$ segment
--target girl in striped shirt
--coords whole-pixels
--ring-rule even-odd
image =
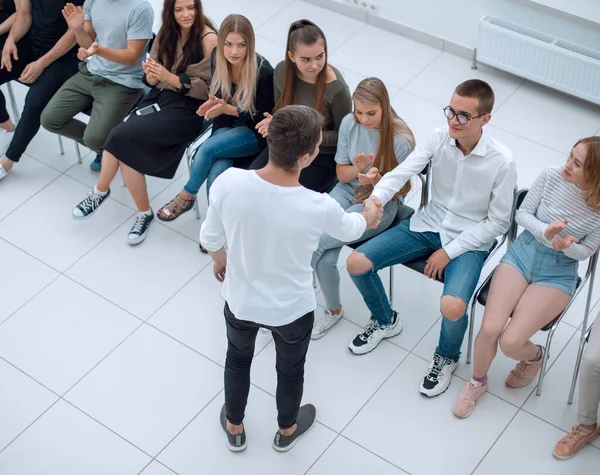
[[[521,388],[530,384],[536,377],[542,365],[545,348],[529,341],[535,333],[556,318],[566,307],[575,291],[578,272],[578,261],[586,260],[595,253],[600,244],[600,136],[584,138],[576,143],[563,167],[549,167],[537,178],[516,215],[516,222],[525,229],[510,247],[494,273],[481,328],[475,343],[474,373],[456,401],[453,410],[456,417],[467,418],[473,411],[477,400],[487,389],[487,372],[496,354],[498,345],[505,355],[519,362],[506,378],[506,385],[511,388]]]

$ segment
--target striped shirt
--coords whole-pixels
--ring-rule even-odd
[[[600,212],[592,209],[584,202],[584,192],[575,185],[567,182],[562,176],[560,167],[549,167],[537,178],[516,214],[516,222],[533,234],[539,242],[551,248],[551,242],[545,237],[544,233],[548,225],[556,220],[568,222],[567,229],[561,232],[560,236],[571,235],[579,239],[579,243],[572,244],[562,252],[573,259],[583,261],[595,253],[600,244]]]

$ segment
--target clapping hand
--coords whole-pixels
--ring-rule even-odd
[[[372,167],[367,173],[359,173],[358,176],[359,183],[362,185],[374,185],[378,182],[379,178],[379,171],[376,167]]]
[[[77,56],[79,60],[83,61],[91,57],[97,53],[99,49],[99,46],[97,42],[95,42],[91,44],[91,46],[87,49],[83,48],[79,48]]]
[[[74,31],[79,31],[83,29],[84,23],[84,15],[83,8],[80,6],[77,7],[71,3],[67,3],[62,10],[62,14],[66,21],[69,28]]]
[[[268,130],[270,123],[272,119],[272,115],[267,112],[264,113],[265,118],[260,122],[255,127],[264,139],[268,136]]]
[[[208,100],[201,105],[197,111],[197,115],[202,116],[207,120],[212,119],[221,115],[225,113],[226,108],[228,104],[222,99],[214,96],[210,95]]]
[[[12,59],[18,60],[18,53],[17,46],[10,36],[6,40],[2,51],[1,68],[7,70],[8,72],[12,72]]]
[[[153,81],[162,82],[168,82],[171,73],[163,66],[153,58],[149,57],[147,61],[142,63],[143,70],[148,78]]]
[[[567,235],[563,237],[557,235],[552,239],[551,244],[553,249],[557,251],[562,251],[566,249],[574,243],[578,243],[579,239],[571,235]]]
[[[567,229],[568,221],[564,220],[565,221],[556,220],[548,225],[544,233],[546,239],[551,240],[561,232]]]
[[[373,154],[360,153],[355,156],[354,163],[355,167],[356,166],[360,173],[361,173],[371,166],[374,158]]]

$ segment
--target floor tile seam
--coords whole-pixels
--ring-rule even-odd
[[[565,430],[551,421],[549,421],[537,415],[528,409],[522,408],[519,410],[557,429],[566,434],[569,432]],[[572,425],[577,425],[577,422],[575,418]],[[566,400],[565,398],[565,402],[566,404]],[[598,448],[596,447],[599,450]]]
[[[25,152],[23,155],[44,165],[62,174],[63,174],[75,167],[77,165],[83,166],[79,163],[76,157],[74,163],[65,169],[61,169],[57,168],[50,163],[48,163],[37,157],[33,155],[29,152]],[[90,151],[80,156],[82,157],[82,161],[88,157],[88,156],[94,152]]]
[[[367,399],[363,405],[358,409],[354,415],[346,425],[341,429],[339,433],[343,434],[344,432],[350,425],[354,420],[370,402],[378,393],[381,389],[390,379],[395,373],[398,369],[406,360],[410,354],[408,351],[402,358],[400,362],[396,366],[382,382],[372,393]]]
[[[517,78],[521,81],[520,82],[516,88],[511,92],[505,100],[498,104],[497,109],[496,107],[493,111],[493,115],[497,114],[502,108],[526,83],[526,82],[525,78],[523,78],[517,75],[515,75],[508,73],[510,77]]]
[[[284,10],[293,4],[298,2],[300,0],[291,0],[291,1],[277,9],[274,13],[262,22],[254,26],[254,31],[258,31],[261,27],[266,25],[276,16]],[[269,38],[264,38],[267,39]]]
[[[0,449],[0,458],[4,451],[8,448],[31,427],[53,407],[62,399],[59,396],[54,402],[39,415],[21,431],[10,441],[7,445]]]
[[[329,61],[329,58],[337,52],[350,40],[356,35],[357,35],[366,29],[370,25],[366,22],[352,18],[351,19],[359,22],[362,24],[358,28],[348,35],[346,39],[338,46],[328,51],[328,56],[327,60]],[[355,74],[359,74],[361,75],[364,73],[358,73],[347,68],[341,68],[343,69],[347,69]],[[348,18],[350,17],[346,17],[344,14],[344,17]],[[351,95],[352,93],[355,91],[351,91]]]
[[[168,465],[160,460],[159,459],[160,455],[189,427],[202,413],[206,408],[212,404],[219,395],[224,393],[224,388],[221,387],[213,397],[186,423],[168,442],[153,458],[152,456],[152,461],[155,461],[163,465],[174,472],[174,473],[178,473]]]
[[[37,292],[29,298],[21,305],[19,306],[3,320],[0,324],[0,331],[3,324],[9,320],[34,299],[41,293],[44,291],[61,277],[60,273],[57,275]]]
[[[400,88],[396,87],[398,89],[408,94],[410,94],[404,90],[407,86],[428,68],[444,54],[444,50],[437,50],[437,48],[432,48],[439,52],[425,65],[416,73],[408,80]],[[423,43],[418,43],[428,46]],[[409,39],[411,38],[403,37]],[[401,36],[403,35],[398,35]]]
[[[137,475],[143,475],[145,470],[151,466],[154,462],[158,464],[163,467],[171,473],[175,474],[176,475],[180,475],[178,472],[174,471],[174,470],[163,463],[159,461],[154,458],[155,459],[150,460],[148,464],[144,467],[142,469]]]
[[[304,475],[308,475],[310,471],[318,462],[328,450],[332,447],[336,440],[340,437],[340,433],[336,433],[336,435],[334,438],[312,463],[310,465],[306,471],[305,470]]]
[[[559,150],[551,146],[546,143],[541,143],[533,139],[520,134],[519,132],[512,131],[500,126],[496,123],[490,120],[490,125],[504,132],[508,133],[539,146],[550,150],[556,153],[563,155],[568,155],[568,151]],[[497,115],[497,112],[493,113]]]
[[[142,328],[145,322],[140,321],[138,325],[122,339],[90,368],[65,391],[59,396],[67,401],[69,401],[66,398],[71,391],[89,375],[111,355],[129,339],[133,335]]]
[[[482,463],[492,450],[515,419],[519,413],[521,409],[517,409],[517,410],[510,420],[503,429],[496,439],[489,448],[477,464],[471,473],[471,475],[474,475],[477,470]]]
[[[61,397],[60,393],[58,393],[43,383],[39,381],[31,375],[3,356],[0,356],[0,360],[4,361],[4,362],[12,367],[16,370],[21,373],[29,379],[35,382],[54,395],[57,399]]]
[[[23,201],[15,208],[10,211],[4,216],[0,219],[0,223],[10,216],[18,210],[28,202],[34,198],[52,184],[63,176],[64,173],[58,172],[58,175],[37,191],[31,195]]]
[[[224,369],[224,363],[220,363],[216,361],[189,345],[183,342],[177,338],[158,327],[152,324],[147,321],[141,322],[154,330],[159,332],[163,335],[186,348],[209,362],[214,364],[218,366],[219,368]]]
[[[150,454],[127,439],[114,430],[79,407],[73,403],[68,400],[61,397],[60,399],[72,407],[86,416],[90,419],[98,424],[110,432],[148,457],[152,460],[155,458]]]
[[[408,475],[411,475],[411,473],[394,463],[388,460],[384,457],[380,455],[368,448],[353,440],[349,437],[342,434],[340,434],[340,437],[343,438],[360,447],[364,450],[370,453],[386,463],[393,466],[398,469],[404,473]]]

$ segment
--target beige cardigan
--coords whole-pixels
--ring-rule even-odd
[[[208,54],[200,63],[190,64],[183,73],[188,76],[190,80],[190,84],[184,84],[184,88],[188,91],[184,94],[195,99],[203,100],[207,100],[211,81],[211,54]],[[180,91],[171,84],[167,82],[161,81],[153,87],[161,89],[167,89],[178,92]],[[150,53],[150,57],[158,62],[157,56],[158,42],[155,40]],[[182,45],[178,42],[177,49],[177,57],[180,57],[183,53]],[[174,74],[176,74],[176,69],[174,66],[171,71]]]

